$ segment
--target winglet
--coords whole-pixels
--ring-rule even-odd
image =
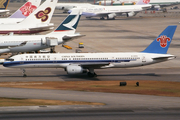
[[[60,27],[57,27],[55,31],[51,32],[51,34],[54,33],[58,33],[70,31],[74,33],[76,29],[80,19],[82,11],[80,9],[74,8],[70,14],[68,16],[59,26]]]
[[[41,0],[28,0],[25,4],[20,7],[16,12],[12,14],[9,18],[25,18],[30,15],[33,11],[37,9],[37,6],[38,8],[41,2]]]
[[[9,3],[10,0],[1,0],[0,3],[0,7],[1,5],[0,10],[4,10],[8,8],[7,7]]]
[[[166,54],[167,53],[169,46],[172,40],[174,34],[177,27],[176,25],[171,25],[173,26],[168,26],[153,42],[143,51],[141,51],[147,53],[151,53]]]
[[[135,4],[138,5],[145,5],[150,3],[150,0],[140,0]]]

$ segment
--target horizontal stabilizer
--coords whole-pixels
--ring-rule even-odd
[[[154,60],[166,60],[164,61],[176,58],[176,56],[167,56],[165,57],[161,57],[151,58]]]
[[[77,34],[73,35],[66,35],[62,38],[64,42],[67,42],[72,40],[75,39],[82,37],[86,36],[85,35]]]
[[[54,24],[49,24],[51,25],[46,26],[48,25],[39,27],[32,28],[29,28],[30,31],[41,31],[50,30],[54,28]]]

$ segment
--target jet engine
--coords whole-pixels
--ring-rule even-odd
[[[71,75],[76,74],[86,73],[87,71],[88,70],[84,69],[80,66],[72,65],[70,65],[66,67],[67,74]]]
[[[138,13],[136,13],[132,11],[132,12],[127,13],[127,17],[131,17],[136,15]]]
[[[107,15],[107,19],[115,19],[116,15],[115,13],[112,13]]]
[[[158,5],[152,7],[154,8],[152,9],[156,10],[160,10],[162,8]]]

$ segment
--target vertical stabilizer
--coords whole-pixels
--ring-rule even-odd
[[[32,12],[38,8],[41,2],[41,0],[28,0],[25,4],[20,7],[16,12],[12,14],[9,18],[25,18],[31,14]]]
[[[143,51],[141,52],[149,53],[153,53],[166,54],[168,50],[170,44],[172,40],[174,34],[177,27],[176,25],[172,26],[168,26],[155,40]]]
[[[7,7],[9,3],[10,0],[0,0],[0,10],[4,10],[8,8]]]
[[[138,5],[145,5],[150,3],[150,0],[140,0],[135,4]]]
[[[24,24],[28,25],[33,24],[31,25],[45,24],[49,24],[55,9],[55,7],[57,3],[58,0],[46,0],[43,4],[38,7],[35,11],[22,21],[21,24],[23,24],[24,26]]]
[[[71,34],[75,33],[77,27],[81,16],[82,11],[79,9],[75,8],[73,9],[72,10],[72,11],[62,23],[52,32],[49,34],[57,34],[66,33],[64,32]]]

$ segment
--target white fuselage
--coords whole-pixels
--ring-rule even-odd
[[[132,5],[126,6],[104,6],[93,5],[89,6],[85,6],[77,7],[83,10],[82,15],[88,17],[94,17],[96,16],[101,17],[105,17],[109,14],[112,14],[113,13],[117,15],[121,15],[122,13],[137,12],[142,11],[144,7],[145,8],[149,8],[152,6],[150,5],[138,5],[130,6]]]
[[[3,24],[16,24],[24,20],[24,18],[0,18],[0,25]]]
[[[57,9],[58,9],[62,10],[67,11],[73,8],[76,8],[82,6],[90,6],[93,4],[87,3],[57,3],[56,8]]]
[[[92,66],[97,69],[106,68],[116,68],[135,67],[142,66],[165,61],[175,58],[175,56],[174,55],[166,54],[155,54],[151,53],[133,52],[131,53],[129,52],[125,53],[65,53],[45,54],[27,54],[17,55],[10,58],[14,60],[9,62],[4,62],[3,66],[5,67],[20,68],[65,68],[68,66],[75,65],[84,67],[83,66],[83,64],[92,65],[98,65],[96,66],[98,67]],[[166,59],[154,59],[156,58],[168,58]],[[104,64],[104,65],[101,64],[105,63]]]
[[[56,35],[52,34],[53,35],[46,34],[48,35],[21,35],[5,36],[0,36],[0,53],[10,52],[14,53],[12,52],[25,52],[36,51],[47,48],[51,47],[50,40],[52,40],[52,38],[54,39],[57,44],[58,45],[62,43],[63,42],[62,37],[65,35],[63,34],[54,34]],[[19,45],[24,42],[28,42],[25,45],[21,46],[19,46]]]
[[[159,5],[162,4],[160,5],[165,4],[171,4],[180,3],[180,0],[150,0],[150,3],[149,4],[155,5]],[[132,5],[140,0],[114,0],[113,5],[122,5],[122,3],[125,5]],[[101,4],[103,5],[104,1],[103,3],[103,0]]]

